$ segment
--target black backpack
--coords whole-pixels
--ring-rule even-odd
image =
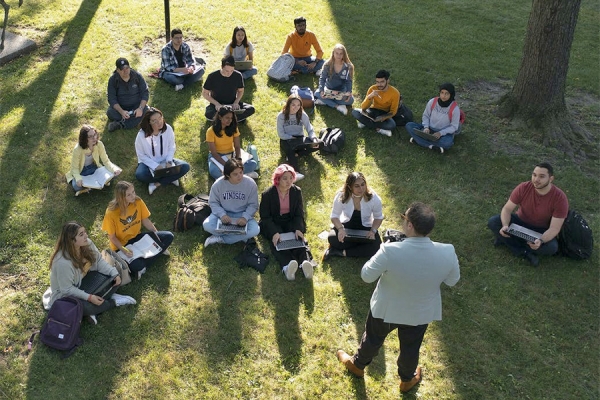
[[[319,137],[322,143],[320,150],[327,153],[336,154],[342,149],[345,143],[345,133],[339,128],[323,128],[320,132]]]
[[[592,231],[585,219],[575,210],[569,210],[568,214],[558,235],[559,252],[566,257],[581,260],[590,258],[593,248],[593,236]]]
[[[178,200],[178,208],[173,225],[173,230],[177,232],[182,232],[190,229],[196,225],[202,225],[203,221],[211,214],[211,209],[208,202],[209,196],[205,194],[200,194],[196,196],[193,196],[189,194],[182,194]]]
[[[64,297],[54,301],[50,309],[40,332],[40,338],[41,342],[50,347],[64,352],[62,358],[67,358],[84,342],[80,335],[80,329],[83,316],[83,305],[81,300],[73,297]],[[36,332],[31,337],[29,341],[29,347],[32,343]]]
[[[250,267],[256,270],[260,273],[264,273],[269,262],[269,257],[260,251],[254,238],[250,238],[246,243],[243,250],[238,255],[233,258],[238,264],[240,268]]]

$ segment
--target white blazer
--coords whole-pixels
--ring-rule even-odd
[[[413,326],[427,324],[435,320],[442,320],[442,310],[440,286],[442,282],[449,286],[454,286],[460,278],[459,264],[453,245],[434,242],[427,237],[410,237],[401,242],[397,242],[382,244],[379,251],[364,265],[361,271],[361,278],[368,283],[380,279],[373,293],[370,304],[372,315],[376,318],[381,318],[386,322]]]
[[[380,197],[372,190],[373,195],[370,201],[366,202],[364,197],[361,199],[360,206],[362,225],[366,227],[371,227],[374,219],[383,219],[384,217],[382,210],[382,203]],[[341,200],[343,193],[338,191],[334,199],[332,211],[329,218],[339,218],[340,222],[344,223],[349,221],[354,211],[354,206],[353,201],[348,200],[345,204]]]

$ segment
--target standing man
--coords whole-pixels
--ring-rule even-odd
[[[290,53],[295,59],[295,64],[292,71],[297,71],[303,74],[313,73],[319,75],[324,63],[323,56],[323,51],[314,33],[306,29],[306,20],[303,16],[294,19],[295,30],[287,35],[285,43],[281,54]],[[316,57],[312,56],[311,47],[315,47]]]
[[[539,265],[538,255],[552,255],[558,251],[558,244],[556,237],[560,231],[568,212],[569,207],[567,198],[564,192],[552,184],[554,179],[553,168],[550,164],[545,162],[535,165],[530,182],[523,182],[514,189],[499,215],[495,215],[488,220],[488,226],[495,236],[494,246],[506,245],[515,256],[525,257],[534,267]],[[541,238],[532,243],[520,238],[511,236],[507,233],[508,227],[512,222],[542,234]],[[516,215],[512,212],[519,206]]]
[[[183,41],[183,35],[181,29],[176,28],[171,31],[171,40],[163,48],[161,52],[161,66],[159,76],[167,82],[175,87],[175,91],[180,91],[186,86],[199,81],[202,77],[205,71],[203,63],[197,65],[189,45]]]
[[[358,127],[362,129],[363,127],[374,128],[379,133],[386,136],[391,137],[392,131],[397,125],[393,119],[401,103],[401,99],[400,92],[394,87],[389,85],[390,73],[383,69],[378,71],[375,77],[375,84],[368,89],[367,95],[361,105],[360,109],[354,109],[352,112],[353,117],[357,120]]]
[[[342,350],[338,350],[337,357],[351,373],[358,377],[364,377],[364,368],[371,363],[390,332],[397,330],[400,344],[400,353],[397,361],[398,373],[401,379],[400,388],[401,392],[407,392],[421,380],[421,369],[418,365],[420,347],[429,323],[435,320],[441,320],[441,299],[440,286],[442,282],[449,286],[454,286],[460,278],[459,264],[453,245],[431,241],[427,236],[435,225],[435,216],[433,210],[423,203],[415,202],[408,209],[405,214],[401,214],[403,230],[407,237],[404,241],[382,244],[379,251],[362,267],[361,276],[365,282],[370,283],[380,279],[370,301],[370,311],[368,315],[364,332],[356,354],[351,356]]]
[[[131,68],[127,59],[119,57],[116,61],[116,69],[109,79],[107,94],[109,106],[106,112],[107,116],[111,121],[108,126],[109,133],[119,129],[128,129],[136,127],[141,121],[145,112],[148,108],[147,103],[149,99],[149,93],[147,84],[141,74]]]
[[[235,70],[235,60],[233,56],[227,56],[222,59],[222,65],[221,69],[210,73],[204,83],[202,95],[209,103],[205,111],[205,117],[209,120],[213,120],[218,110],[224,106],[231,106],[236,115],[238,122],[242,122],[248,117],[255,113],[255,108],[250,104],[240,102],[244,92],[244,79],[240,72]]]

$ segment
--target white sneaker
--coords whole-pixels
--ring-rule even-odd
[[[365,125],[363,124],[359,121],[357,121],[357,125],[359,129],[361,129],[365,128]]]
[[[89,323],[93,325],[97,325],[97,319],[96,315],[88,315],[86,318],[86,319]]]
[[[179,84],[175,86],[175,91],[179,91],[183,89],[184,87],[184,85],[183,84]]]
[[[390,137],[392,136],[392,134],[391,130],[379,129],[377,129],[377,132],[385,136]]]
[[[316,99],[314,102],[315,105],[326,105],[326,104],[323,100],[319,99]]]
[[[346,106],[344,105],[339,105],[335,108],[344,115],[346,115],[348,114],[348,110]]]
[[[304,175],[300,173],[298,173],[297,171],[296,176],[295,182],[297,182],[303,179],[304,177]]]
[[[87,188],[84,188],[84,189],[77,191],[75,194],[76,197],[86,193],[89,193],[91,189]]]
[[[207,247],[214,244],[223,244],[224,242],[223,237],[219,235],[210,235],[206,240],[204,244],[204,247]]]
[[[312,279],[313,275],[313,266],[310,261],[306,260],[302,263],[301,267],[303,272],[306,279]]]
[[[250,172],[245,174],[245,175],[253,179],[258,179],[259,177],[258,173],[254,171]]]
[[[291,260],[288,265],[286,265],[283,269],[283,271],[288,281],[296,280],[295,279],[295,272],[296,274],[298,268],[298,264],[296,260]]]
[[[173,184],[175,186],[179,187],[180,185],[180,184],[179,180],[175,180],[170,183]]]
[[[170,252],[167,248],[166,250],[164,250],[162,254],[166,256],[170,256]]]
[[[117,307],[125,305],[132,305],[136,304],[136,300],[130,296],[122,295],[116,293],[112,295],[112,299],[114,300]]]
[[[140,280],[142,276],[146,271],[146,267],[142,268],[144,269],[138,271],[137,274],[137,279]]]
[[[148,187],[149,194],[152,195],[153,193],[157,188],[156,184],[154,183],[150,183]]]

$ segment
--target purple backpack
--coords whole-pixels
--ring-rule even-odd
[[[52,305],[48,313],[48,315],[40,332],[40,341],[50,347],[64,352],[63,358],[67,358],[75,351],[77,347],[83,344],[83,340],[80,336],[80,328],[83,315],[83,305],[80,299],[72,297],[65,297],[56,300]]]

